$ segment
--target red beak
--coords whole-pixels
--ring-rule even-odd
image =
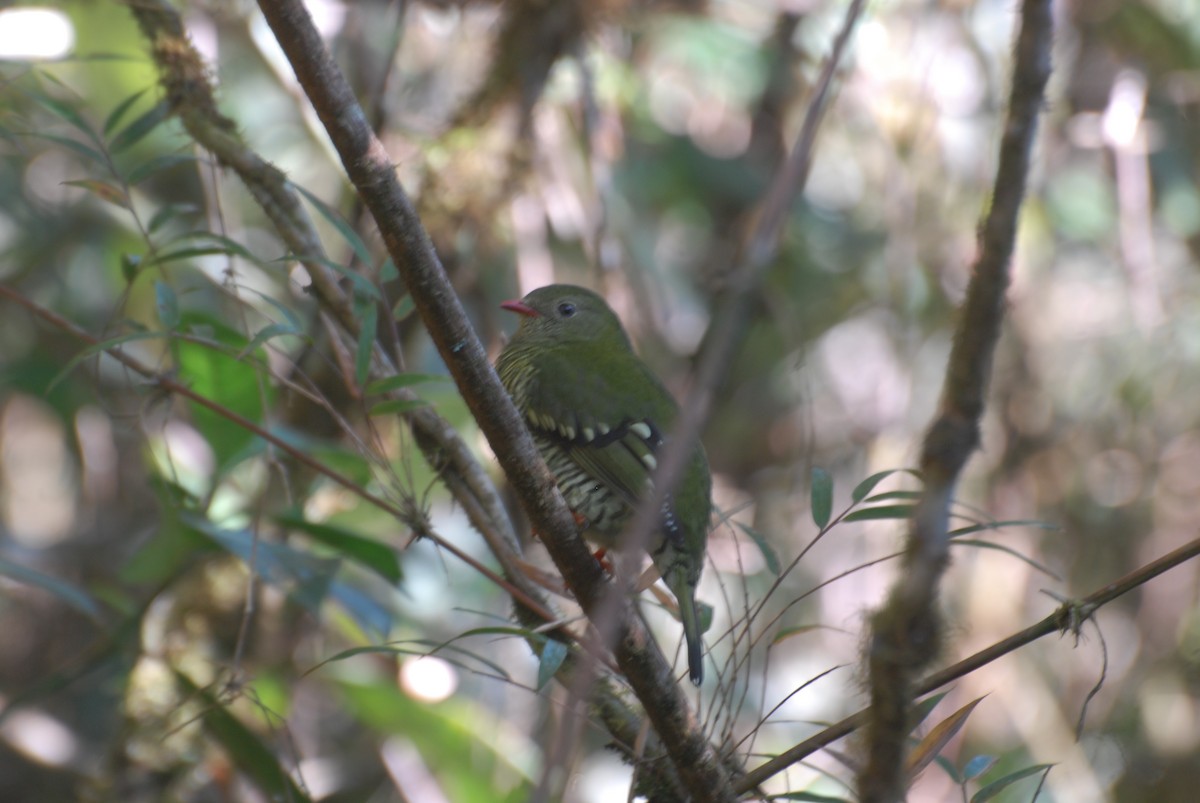
[[[540,313],[531,307],[518,300],[509,300],[501,303],[500,307],[526,317],[540,317]]]

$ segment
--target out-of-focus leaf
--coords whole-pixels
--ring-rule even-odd
[[[828,471],[818,467],[813,467],[811,477],[810,501],[813,520],[818,528],[823,528],[829,523],[832,513],[833,489],[833,480]]]
[[[966,780],[971,780],[978,777],[986,772],[994,766],[996,762],[996,757],[985,754],[981,754],[973,757],[964,765],[962,772],[962,777]]]
[[[411,295],[406,294],[396,303],[392,310],[392,316],[397,321],[403,321],[409,317],[415,310],[415,304]]]
[[[893,500],[918,501],[922,492],[918,491],[900,490],[894,490],[872,495],[862,500],[864,504],[874,504],[880,502]]]
[[[338,559],[320,558],[293,548],[288,545],[269,542],[244,529],[222,529],[201,516],[186,514],[180,518],[187,525],[213,540],[251,566],[255,572],[267,582],[286,590],[296,602],[313,612],[318,612],[340,563]]]
[[[851,494],[852,503],[856,504],[860,502],[882,481],[893,474],[907,470],[903,469],[890,469],[875,473],[862,481],[854,488]]]
[[[96,179],[64,180],[64,185],[82,188],[104,201],[124,209],[129,209],[128,198],[122,190],[110,183]]]
[[[132,122],[112,139],[111,147],[115,154],[127,149],[141,140],[171,115],[171,107],[169,102],[164,99]]]
[[[543,645],[539,661],[536,687],[541,690],[553,678],[567,656],[569,651],[568,646],[555,639],[548,639]]]
[[[963,535],[990,530],[997,530],[1012,527],[1031,527],[1051,531],[1058,531],[1062,529],[1059,525],[1042,520],[1020,519],[1018,520],[1006,520],[982,522],[954,529],[949,532],[950,538],[956,538]]]
[[[959,709],[935,726],[918,744],[907,757],[907,771],[910,776],[914,776],[924,770],[966,723],[970,715],[983,698],[981,697],[974,700]]]
[[[281,322],[268,325],[259,330],[245,348],[237,355],[237,359],[243,359],[248,355],[273,338],[286,335],[292,335],[303,336],[289,323]]]
[[[306,803],[311,799],[292,781],[290,773],[281,760],[257,735],[231,714],[209,690],[196,686],[184,672],[176,671],[174,676],[187,696],[200,702],[204,708],[201,718],[205,731],[220,745],[237,768],[270,800],[289,801],[293,803]]]
[[[833,796],[822,795],[809,792],[800,791],[798,792],[789,792],[771,795],[769,799],[774,800],[806,801],[810,803],[850,803],[848,798]]]
[[[924,698],[917,702],[914,706],[913,715],[911,725],[912,729],[918,727],[942,700],[946,696],[946,692],[940,692]]]
[[[373,416],[392,415],[390,414],[400,415],[422,407],[429,406],[430,402],[423,399],[398,399],[396,400],[387,400],[374,405],[370,408],[370,414]]]
[[[766,539],[765,535],[754,528],[741,522],[737,522],[738,527],[753,541],[760,551],[763,557],[768,569],[773,575],[778,576],[781,572],[781,565],[778,557]]]
[[[180,322],[180,314],[177,296],[169,284],[161,280],[156,280],[155,287],[156,307],[160,321],[167,330],[176,330]]]
[[[28,567],[0,558],[0,574],[22,584],[34,586],[50,593],[69,605],[94,619],[98,618],[101,612],[99,606],[90,595],[68,582]]]
[[[1019,770],[994,781],[981,788],[971,799],[971,803],[983,803],[995,797],[1006,788],[1019,781],[1042,772],[1047,772],[1055,765],[1051,764],[1039,764]]]
[[[145,88],[134,93],[118,104],[109,115],[106,120],[102,130],[107,137],[120,122],[129,110],[148,90]]]
[[[239,360],[237,356],[247,345],[243,336],[216,318],[195,310],[188,310],[181,315],[183,327],[188,330],[209,330],[214,340],[227,349],[221,349],[189,340],[180,340],[177,345],[180,378],[195,391],[219,405],[257,424],[262,424],[264,404],[270,405],[275,387],[268,383],[261,386],[256,377],[257,367],[244,359]],[[188,402],[193,422],[215,452],[219,472],[227,469],[233,456],[240,452],[255,438],[254,434],[217,412],[195,402]]]
[[[154,214],[147,225],[147,229],[149,233],[153,234],[170,220],[185,214],[196,214],[199,210],[197,206],[190,204],[163,204]]]
[[[883,505],[863,508],[850,512],[842,519],[846,522],[889,519],[896,520],[908,519],[915,509],[915,505],[904,504],[902,505]]]
[[[167,337],[168,333],[156,331],[152,332],[143,331],[130,333],[97,343],[88,347],[72,358],[64,368],[51,380],[46,389],[47,394],[72,371],[82,362],[94,355],[114,348],[119,345],[133,341]]]
[[[196,162],[196,157],[188,154],[169,154],[154,158],[140,165],[129,172],[125,179],[129,185],[135,186],[158,173],[163,172],[180,164]]]
[[[523,758],[535,752],[533,745],[513,741],[513,734],[487,709],[456,696],[436,705],[413,699],[397,688],[395,683],[356,684],[344,681],[337,685],[343,696],[342,704],[353,716],[382,732],[407,736],[415,743],[434,778],[442,785],[446,799],[460,801],[496,801],[495,778],[503,776],[517,780],[517,801],[531,798],[537,768]],[[465,756],[470,756],[470,772],[462,771]]]
[[[818,625],[802,625],[782,629],[771,640],[770,645],[774,645],[798,636],[812,632],[827,629],[834,629],[829,626],[817,624]]]
[[[374,302],[367,302],[364,309],[360,309],[359,319],[361,323],[355,357],[355,364],[356,384],[360,387],[366,384],[369,375],[376,334],[378,308]]]
[[[95,164],[104,164],[106,161],[104,156],[100,151],[72,138],[48,132],[25,132],[25,136],[33,137],[48,140],[65,147]]]
[[[351,224],[341,215],[335,211],[322,200],[297,183],[291,185],[317,210],[319,214],[335,227],[344,240],[350,245],[357,259],[364,265],[371,265],[372,259],[365,243]]]
[[[956,539],[949,541],[954,546],[968,546],[1001,551],[1014,557],[1052,578],[1056,580],[1062,579],[1048,567],[1032,558],[1021,553],[1013,548],[990,542],[974,539]]]
[[[450,381],[450,376],[442,374],[418,373],[410,372],[384,378],[370,382],[365,389],[366,395],[376,395],[386,393],[397,389],[409,387],[418,384],[430,382],[445,382]]]
[[[78,110],[69,104],[52,97],[41,92],[28,93],[35,101],[82,133],[98,146],[103,144],[92,127],[83,117]]]
[[[377,573],[391,584],[398,584],[404,576],[395,550],[383,543],[357,534],[345,528],[329,524],[309,522],[299,515],[293,513],[276,516],[275,520],[284,527],[302,532]]]

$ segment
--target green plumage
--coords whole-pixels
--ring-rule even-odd
[[[674,398],[634,352],[617,316],[598,294],[572,285],[552,285],[535,290],[519,302],[505,302],[504,307],[522,316],[518,329],[498,358],[496,370],[527,422],[536,443],[571,509],[584,520],[585,536],[601,545],[613,547],[652,483],[652,475],[678,411]],[[703,566],[711,506],[711,480],[705,452],[697,442],[675,491],[665,503],[659,528],[647,546],[654,563],[678,601],[688,649],[689,675],[696,685],[703,681],[702,644],[695,594]]]

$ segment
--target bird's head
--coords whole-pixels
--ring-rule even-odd
[[[561,341],[615,341],[629,347],[629,342],[618,318],[602,297],[592,291],[574,285],[556,284],[535,289],[519,301],[504,301],[501,307],[522,316],[514,339],[528,339]]]

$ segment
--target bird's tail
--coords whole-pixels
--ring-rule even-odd
[[[703,678],[703,645],[700,620],[695,599],[695,587],[687,581],[686,572],[680,571],[669,579],[669,585],[678,602],[681,621],[687,646],[690,681],[697,686],[701,685]]]

